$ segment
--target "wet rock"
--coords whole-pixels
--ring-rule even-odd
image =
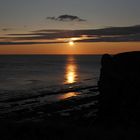
[[[119,118],[129,123],[140,123],[140,51],[136,51],[138,52],[131,52],[123,53],[115,55],[112,56],[107,54],[103,55],[101,62],[101,69],[100,78],[98,83],[100,94],[100,105],[99,118],[106,120],[106,119]]]

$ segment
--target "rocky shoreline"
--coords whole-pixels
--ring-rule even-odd
[[[56,118],[61,120],[66,119],[71,121],[72,122],[78,121],[79,120],[92,118],[96,116],[97,109],[96,108],[98,103],[97,99],[99,94],[98,89],[96,86],[82,86],[74,88],[70,88],[69,90],[64,89],[60,91],[61,90],[58,90],[54,91],[50,96],[47,91],[43,90],[37,94],[33,95],[28,98],[28,97],[4,99],[0,101],[1,102],[0,115],[0,120],[4,121],[15,122],[35,121],[44,120],[48,120],[53,118],[55,119]],[[53,99],[53,101],[48,101],[52,99],[50,98],[56,98],[55,100]]]

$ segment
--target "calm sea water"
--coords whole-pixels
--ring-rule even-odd
[[[77,117],[77,111],[84,109],[89,112],[84,113],[88,116],[95,116],[95,110],[91,110],[91,106],[94,106],[97,102],[94,97],[99,94],[96,86],[99,78],[100,68],[100,62],[101,56],[90,55],[86,56],[86,55],[81,56],[77,55],[48,55],[28,55],[12,56],[9,55],[5,56],[0,56],[0,119],[9,118],[14,120],[20,117],[16,117],[12,118],[12,116],[20,116],[24,120],[28,119],[37,118],[41,116],[53,114],[62,115],[68,114],[68,116],[72,116],[69,114],[75,114]],[[50,109],[46,109],[46,107],[50,107]],[[24,113],[26,117],[24,119]],[[36,112],[36,115],[33,114]]]
[[[99,79],[100,66],[100,62],[101,56],[97,55],[45,55],[8,55],[4,56],[0,56],[0,90],[13,90],[30,89],[37,88],[52,87],[52,91],[54,87],[69,85],[97,85],[98,77]]]

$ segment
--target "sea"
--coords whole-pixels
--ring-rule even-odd
[[[4,56],[0,56],[0,90],[7,90],[28,89],[45,87],[49,87],[64,86],[67,84],[87,84],[97,85],[97,82],[99,78],[100,68],[100,62],[101,56],[95,55],[43,55],[2,55]]]
[[[89,88],[92,92],[97,89],[97,84],[99,79],[101,63],[101,55],[1,55],[0,58],[0,114],[14,113],[24,109],[26,113],[30,111],[28,110],[32,110],[36,107],[42,106],[48,104],[55,103],[63,100],[64,101],[69,99],[73,101],[78,98],[89,97],[90,93]],[[43,111],[38,111],[38,113],[42,112],[43,115]],[[8,115],[3,115],[6,116]]]

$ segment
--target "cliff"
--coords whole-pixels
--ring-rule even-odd
[[[107,54],[103,55],[101,62],[101,69],[100,78],[98,83],[100,94],[99,119],[104,120],[117,119],[130,124],[136,124],[140,123],[140,51],[136,51],[138,52],[131,52],[123,53],[115,55],[112,56]]]

